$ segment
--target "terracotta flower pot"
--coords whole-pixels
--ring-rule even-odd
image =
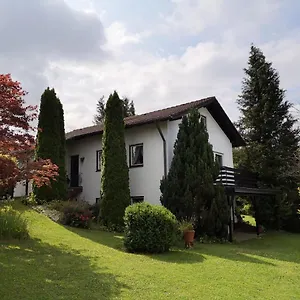
[[[184,231],[184,236],[185,246],[188,248],[193,246],[195,231],[193,230],[186,230],[188,231]]]

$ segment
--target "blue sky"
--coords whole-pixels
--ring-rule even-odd
[[[48,85],[55,88],[64,105],[67,130],[91,125],[97,100],[103,95],[107,96],[115,89],[123,96],[127,96],[134,100],[137,112],[141,113],[213,95],[217,97],[232,120],[236,120],[239,114],[235,100],[240,92],[243,70],[247,63],[249,49],[252,42],[263,50],[267,58],[280,73],[282,87],[287,90],[287,98],[300,108],[300,21],[298,17],[300,2],[296,0],[154,0],[32,0],[21,7],[19,0],[0,0],[0,33],[5,42],[0,45],[0,68],[22,82],[28,93],[28,102],[38,104],[41,93]],[[18,33],[22,37],[17,40],[12,38]]]

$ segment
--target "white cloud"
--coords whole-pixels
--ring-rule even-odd
[[[127,46],[130,46],[142,43],[143,39],[150,36],[151,32],[147,31],[136,33],[129,32],[124,24],[118,21],[115,21],[107,27],[105,29],[105,34],[107,42],[106,43],[104,47],[104,49],[113,53],[116,55],[120,55],[123,54],[126,49]]]
[[[175,32],[182,31],[186,33],[195,34],[199,33],[207,27],[215,22],[221,15],[221,7],[224,0],[205,0],[201,1],[185,0],[172,0],[174,8],[171,14],[163,16],[164,22],[163,27],[165,31],[170,32]]]
[[[268,24],[271,20],[275,18],[280,10],[280,4],[283,4],[278,0],[253,0],[251,1],[241,0],[170,0],[173,4],[173,9],[170,14],[162,16],[162,28],[167,33],[172,33],[176,35],[198,35],[209,28],[214,29],[210,38],[215,39],[214,35],[226,36],[226,38],[232,37],[232,35],[241,37],[247,32],[248,34],[263,25]]]
[[[116,89],[121,96],[126,96],[134,100],[137,112],[141,113],[214,95],[218,98],[231,118],[235,120],[238,115],[237,107],[235,101],[240,92],[243,70],[246,66],[251,40],[260,46],[269,60],[273,61],[275,67],[281,75],[282,87],[288,90],[287,96],[292,98],[296,103],[300,88],[298,81],[300,74],[300,29],[287,33],[283,36],[268,36],[267,41],[261,41],[261,28],[270,24],[270,28],[276,28],[280,7],[277,0],[231,1],[213,0],[173,1],[174,9],[162,24],[165,31],[164,42],[169,39],[169,50],[164,51],[160,43],[161,34],[153,28],[152,32],[131,32],[122,20],[117,20],[102,30],[98,12],[94,11],[93,3],[89,0],[76,0],[76,12],[65,9],[70,19],[66,24],[60,21],[61,27],[56,31],[50,27],[49,32],[55,34],[49,40],[46,35],[42,40],[39,28],[32,29],[27,25],[25,33],[31,32],[30,43],[26,44],[23,51],[22,45],[14,49],[20,49],[12,67],[16,72],[18,79],[26,82],[30,93],[37,90],[41,93],[47,83],[55,88],[64,105],[67,130],[91,125],[97,101],[102,95],[107,96]],[[190,35],[195,36],[194,44],[184,48],[180,55],[178,49],[173,49],[173,36],[178,35],[184,37]],[[155,48],[150,51],[142,47],[150,34]],[[5,62],[7,57],[0,54],[0,67],[9,66]],[[76,33],[69,33],[68,28],[76,28]],[[103,49],[110,54],[103,57]],[[55,16],[62,15],[51,14],[55,22]],[[158,52],[164,56],[152,54]],[[218,39],[213,35],[218,32]],[[90,13],[82,12],[83,8]],[[205,40],[201,34],[206,35]],[[12,59],[11,49],[9,54]],[[102,59],[96,59],[100,55]]]

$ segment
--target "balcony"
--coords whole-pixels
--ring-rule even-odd
[[[216,183],[222,184],[225,188],[228,194],[238,194],[249,195],[253,194],[262,195],[270,195],[278,193],[278,190],[274,189],[270,189],[270,187],[265,186],[260,183],[257,174],[243,169],[238,169],[227,167],[223,167],[220,169],[220,173],[216,181]]]

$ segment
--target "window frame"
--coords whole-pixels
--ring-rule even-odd
[[[203,118],[204,122],[204,125],[207,130],[207,117],[204,115],[200,114],[200,121],[201,123]]]
[[[101,165],[102,161],[101,163],[102,157],[102,149],[98,150],[96,150],[96,172],[100,172],[101,170]],[[101,157],[99,161],[99,158],[99,152],[101,156],[100,157]]]
[[[129,145],[129,168],[142,167],[144,166],[144,150],[143,143],[136,143],[138,144],[133,144]],[[143,163],[141,164],[134,164],[133,166],[132,161],[132,151],[133,147],[137,147],[135,146],[142,146],[143,152]]]
[[[216,158],[217,156],[221,157],[221,163],[220,167],[223,167],[224,165],[223,160],[224,154],[223,153],[215,152],[214,153],[214,157],[215,163],[217,161]]]

